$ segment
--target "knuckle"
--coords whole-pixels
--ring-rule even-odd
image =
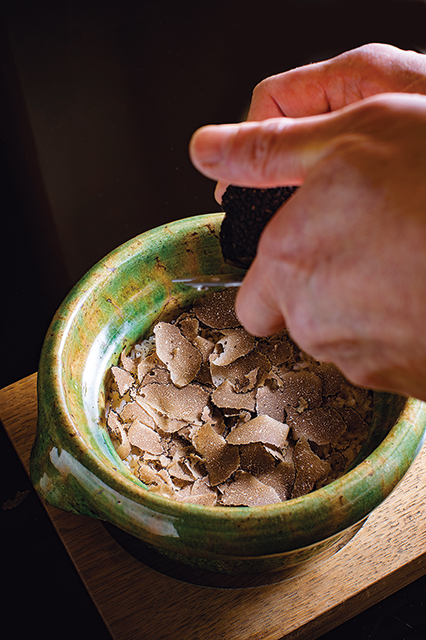
[[[247,160],[249,164],[253,169],[258,177],[265,183],[270,183],[270,186],[278,186],[275,182],[280,179],[277,174],[280,170],[280,163],[275,161],[279,154],[283,129],[283,124],[275,120],[271,120],[263,122],[260,131],[256,131],[251,138],[247,152]]]
[[[268,77],[263,79],[257,84],[255,86],[252,92],[252,99],[255,100],[261,99],[265,95],[269,95],[271,86],[273,83],[272,77]]]

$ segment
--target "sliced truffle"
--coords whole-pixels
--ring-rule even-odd
[[[145,386],[140,391],[140,397],[153,408],[157,411],[172,418],[193,422],[200,419],[204,408],[210,395],[208,391],[197,385],[190,385],[180,388],[175,387],[173,384],[167,385],[162,385],[154,383]]]
[[[229,288],[218,291],[211,292],[199,298],[194,302],[193,307],[194,313],[199,320],[209,327],[216,329],[224,329],[237,327],[239,323],[235,313],[235,301],[237,289],[233,288]]]
[[[297,348],[285,329],[270,338],[256,338],[246,333],[236,320],[234,307],[235,289],[207,294],[172,322],[159,321],[155,329],[155,335],[135,345],[128,356],[122,351],[119,366],[112,368],[110,395],[106,403],[107,427],[116,450],[134,474],[158,494],[194,504],[247,506],[273,503],[299,496],[333,481],[353,462],[367,436],[372,409],[372,396],[363,389],[350,384],[334,365],[317,361]]]
[[[294,484],[296,472],[293,460],[286,457],[286,459],[278,463],[274,468],[259,475],[258,479],[264,483],[272,487],[276,492],[282,501],[288,500],[291,496]]]
[[[154,484],[158,484],[162,482],[156,470],[142,460],[140,460],[136,471],[137,475],[142,482],[148,485]]]
[[[258,476],[261,474],[266,474],[274,469],[276,462],[274,456],[266,450],[264,446],[259,442],[249,444],[240,446],[240,468],[243,470]]]
[[[211,361],[210,366],[211,374],[214,385],[218,386],[226,380],[228,380],[234,388],[244,390],[247,386],[252,371],[257,370],[257,378],[260,378],[271,369],[270,361],[262,354],[255,349],[246,355],[239,358],[228,365],[223,366],[219,366],[214,362]]]
[[[218,366],[225,366],[230,364],[240,357],[247,355],[252,350],[255,345],[255,337],[248,333],[242,328],[223,330],[223,337],[216,342],[215,348],[209,360]]]
[[[211,488],[207,478],[199,478],[192,484],[190,494],[188,501],[194,504],[201,504],[207,506],[212,506],[216,504],[217,500],[217,494],[215,490]]]
[[[202,361],[202,357],[200,351],[184,336],[176,325],[164,322],[158,322],[154,328],[154,333],[156,337],[156,352],[161,361],[165,363],[170,373],[172,381],[177,387],[183,387],[190,383],[196,376],[200,368]]]
[[[259,341],[258,348],[261,352],[267,356],[273,366],[277,366],[283,364],[292,358],[294,349],[293,345],[289,339],[286,331],[282,331],[279,335],[276,334],[267,340],[265,339]]]
[[[201,354],[202,361],[200,369],[196,376],[195,381],[203,385],[212,385],[212,381],[211,377],[209,357],[213,351],[215,346],[214,342],[199,335],[194,340],[194,344],[199,350]]]
[[[197,337],[199,333],[199,323],[197,319],[188,313],[184,313],[177,319],[176,323],[179,327],[182,333],[189,341],[193,342]]]
[[[300,438],[295,445],[293,456],[295,467],[296,475],[291,497],[294,498],[299,497],[308,493],[314,488],[315,484],[327,476],[330,472],[330,465],[326,462],[322,460],[313,452],[305,438]]]
[[[130,423],[137,419],[147,426],[155,429],[156,424],[152,417],[147,412],[140,404],[135,401],[131,401],[133,402],[126,403],[121,412],[120,413],[120,417],[124,422],[128,422]]]
[[[315,374],[321,379],[322,385],[322,391],[324,396],[336,395],[341,389],[345,379],[343,375],[335,365],[331,363],[320,363],[315,370]]]
[[[339,414],[341,415],[347,426],[347,430],[350,432],[357,432],[363,434],[369,430],[369,426],[363,419],[359,413],[354,409],[350,407],[343,407],[338,409]]]
[[[111,370],[113,377],[118,389],[119,395],[122,396],[130,389],[134,382],[134,379],[131,373],[117,366],[112,366]]]
[[[199,350],[201,354],[203,363],[209,363],[209,357],[213,351],[215,346],[214,342],[199,335],[195,337],[194,341],[193,341],[195,345]]]
[[[164,369],[164,365],[158,357],[155,351],[153,351],[137,364],[137,377],[139,382],[142,382],[148,373],[155,371],[159,367]]]
[[[191,483],[194,481],[194,477],[186,465],[184,460],[175,460],[169,465],[167,469],[171,477],[174,479],[182,481],[186,483]]]
[[[107,425],[109,432],[113,437],[117,443],[115,447],[117,452],[121,459],[125,459],[129,455],[131,451],[131,446],[125,429],[117,415],[114,411],[110,411],[107,418]]]
[[[256,395],[256,413],[259,415],[266,415],[280,422],[284,422],[285,418],[285,414],[282,388],[279,387],[274,389],[267,385],[262,386],[258,387]]]
[[[221,485],[220,490],[222,492],[221,503],[228,506],[262,506],[275,503],[280,501],[278,494],[272,487],[263,483],[250,473],[243,471],[238,471],[235,475],[235,480],[224,485]]]
[[[120,357],[120,361],[122,368],[129,372],[129,373],[134,374],[136,371],[136,363],[134,359],[127,356],[123,350]]]
[[[137,396],[136,401],[152,419],[155,425],[155,427],[165,433],[175,433],[187,427],[189,422],[188,420],[181,420],[175,417],[171,417],[165,414],[160,412],[148,402],[146,402],[142,396]]]
[[[248,268],[256,254],[258,242],[264,227],[278,209],[295,191],[296,187],[282,187],[267,189],[255,189],[239,187],[230,184],[223,195],[222,208],[226,214],[221,225],[220,240],[222,252],[225,262],[243,268]]]
[[[239,467],[239,455],[238,448],[228,444],[225,439],[212,428],[208,423],[199,428],[194,436],[193,441],[194,446],[197,451],[202,457],[208,473],[210,482],[212,486],[222,483],[228,479]]]
[[[234,428],[228,435],[226,439],[228,443],[237,445],[259,442],[281,448],[285,448],[287,441],[287,437],[289,430],[288,426],[266,415],[261,415],[247,422],[241,424]]]
[[[289,423],[297,439],[303,437],[320,445],[324,445],[337,440],[346,429],[346,424],[341,415],[335,409],[328,407],[321,407],[307,410],[298,415],[293,414]]]
[[[169,370],[164,367],[157,366],[152,368],[149,372],[145,374],[141,380],[140,386],[139,388],[151,383],[168,384],[172,381]]]
[[[244,409],[248,411],[255,411],[256,391],[254,390],[244,393],[239,393],[235,392],[233,387],[229,381],[226,380],[214,390],[211,397],[213,402],[216,406],[221,408]]]
[[[138,420],[134,420],[128,431],[128,438],[131,444],[137,447],[141,450],[156,455],[161,455],[164,451],[161,438],[155,431]]]
[[[301,370],[284,373],[281,377],[283,381],[283,399],[284,403],[294,407],[298,407],[300,403],[301,398],[307,402],[309,408],[319,407],[322,403],[322,386],[320,378],[313,373],[308,371]]]

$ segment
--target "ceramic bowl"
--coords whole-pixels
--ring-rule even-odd
[[[172,284],[172,278],[233,271],[223,263],[219,241],[219,232],[223,214],[209,214],[181,220],[149,231],[119,247],[91,269],[73,289],[56,314],[45,338],[38,375],[38,396],[39,408],[37,433],[31,456],[30,474],[36,489],[45,500],[61,509],[102,519],[122,529],[168,556],[193,566],[215,572],[244,573],[282,570],[297,571],[308,563],[329,556],[356,534],[369,514],[381,503],[400,481],[412,463],[424,440],[426,423],[425,403],[381,392],[376,396],[372,431],[356,466],[338,480],[305,496],[282,503],[259,507],[208,507],[177,502],[149,491],[128,469],[117,455],[103,425],[105,406],[105,380],[109,368],[118,361],[119,354],[137,340],[150,334],[154,323],[160,317],[173,316],[177,309],[189,305],[201,293],[180,284]]]

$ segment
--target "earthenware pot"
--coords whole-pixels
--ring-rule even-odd
[[[131,473],[118,456],[104,428],[106,374],[124,348],[149,334],[158,317],[171,316],[202,293],[172,282],[172,278],[233,271],[223,263],[219,242],[219,230],[223,214],[211,214],[181,220],[149,231],[119,247],[91,269],[73,289],[56,314],[45,338],[38,375],[38,397],[39,409],[37,434],[31,457],[30,474],[37,491],[46,501],[59,508],[108,521],[167,555],[193,566],[217,572],[259,572],[288,569],[290,573],[335,552],[359,530],[366,518],[392,491],[410,467],[425,438],[426,412],[424,403],[390,394],[376,394],[373,428],[356,466],[341,478],[310,494],[287,502],[260,507],[208,507],[177,502],[151,492]]]

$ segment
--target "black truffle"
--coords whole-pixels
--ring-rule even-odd
[[[226,215],[222,223],[220,235],[220,241],[222,252],[225,262],[237,267],[248,268],[255,256],[259,239],[263,228],[278,209],[293,193],[298,187],[282,187],[266,189],[260,189],[246,188],[229,185],[224,194],[222,201],[222,208]]]

